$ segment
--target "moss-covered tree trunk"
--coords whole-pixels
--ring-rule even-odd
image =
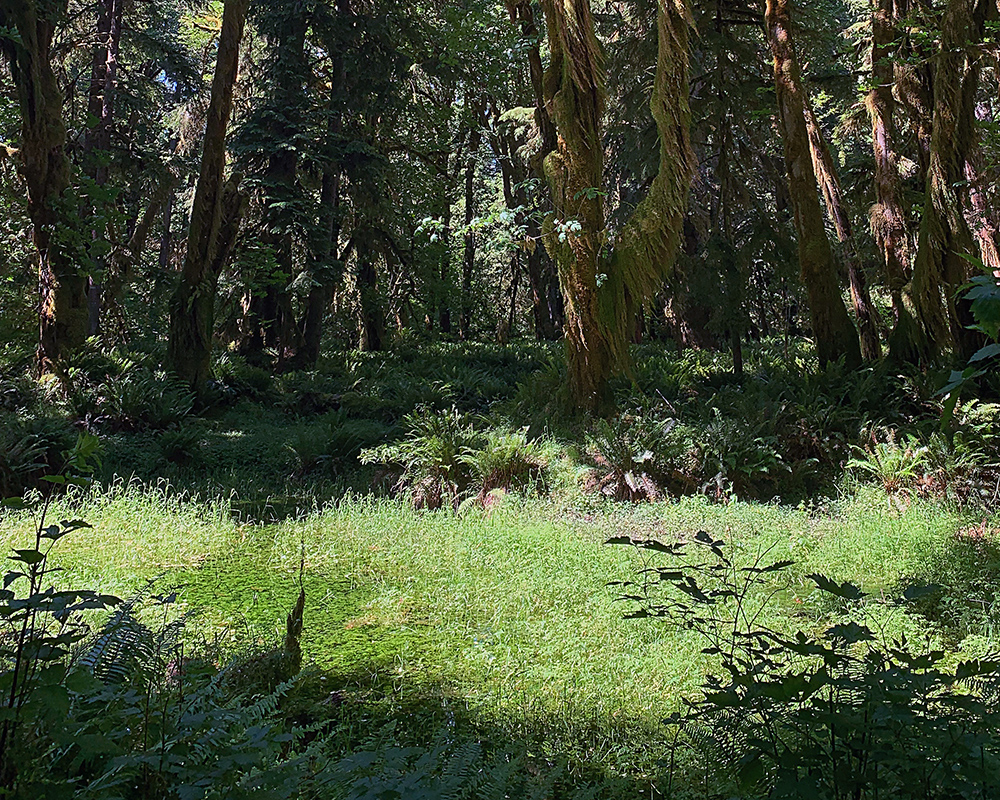
[[[476,213],[475,198],[475,176],[482,136],[482,127],[486,110],[485,98],[477,97],[470,100],[467,96],[466,101],[470,106],[472,117],[469,138],[469,151],[464,170],[464,221],[465,227],[462,269],[461,304],[459,323],[459,334],[461,339],[466,340],[471,336],[472,311],[472,286],[477,246],[477,237],[472,225]]]
[[[525,226],[528,245],[526,260],[528,282],[531,290],[534,331],[537,339],[553,341],[561,338],[564,321],[563,301],[556,272],[546,248],[534,245],[541,239],[541,226],[535,214],[522,214],[519,221]],[[532,3],[528,0],[505,0],[512,22],[518,25],[527,56],[534,109],[534,117],[539,136],[539,146],[527,159],[531,169],[539,180],[545,180],[543,160],[556,146],[555,128],[546,106],[544,90],[544,70],[539,43],[539,32]],[[515,145],[507,142],[505,164],[515,168],[518,176],[507,187],[509,207],[526,209],[533,201],[523,186],[528,172],[519,166],[521,162]]]
[[[600,47],[596,39],[589,0],[546,0],[541,4],[545,12],[551,60],[543,82],[546,104],[557,133],[556,148],[545,157],[544,170],[555,210],[543,227],[543,239],[557,266],[565,304],[564,334],[567,347],[570,396],[577,409],[600,413],[610,406],[609,380],[614,371],[626,367],[637,309],[652,299],[671,269],[678,248],[692,172],[687,76],[690,11],[685,0],[660,0],[657,15],[658,54],[651,105],[660,140],[660,169],[648,193],[614,243],[608,240],[603,203],[603,153],[600,128],[605,104]]]
[[[613,369],[614,331],[601,321],[598,297],[598,278],[606,237],[603,197],[603,146],[601,136],[601,122],[605,105],[602,55],[596,38],[589,0],[544,0],[551,59],[545,78],[545,96],[558,136],[555,149],[545,157],[544,168],[555,211],[542,227],[546,245],[557,267],[564,298],[566,318],[564,330],[568,360],[569,391],[575,407],[594,412],[608,408],[611,400],[608,383]]]
[[[59,369],[65,355],[84,342],[87,334],[87,278],[80,271],[66,241],[72,238],[64,235],[74,222],[66,192],[70,185],[70,163],[66,153],[67,133],[62,114],[63,98],[50,63],[52,42],[57,20],[66,12],[66,2],[39,2],[35,0],[0,0],[0,25],[14,30],[18,36],[4,38],[0,44],[10,66],[22,116],[22,133],[19,151],[20,169],[27,187],[28,210],[39,260],[40,312],[39,367],[42,372]]]
[[[834,162],[828,145],[811,106],[807,101],[805,106],[807,127],[814,167],[824,199],[828,214],[840,243],[849,281],[850,295],[857,320],[862,357],[869,361],[878,361],[882,355],[877,322],[878,313],[873,304],[854,241],[853,228],[843,197]]]
[[[200,175],[197,183],[189,228],[188,247],[179,284],[171,300],[168,357],[170,368],[200,394],[210,376],[212,342],[214,330],[214,307],[219,276],[235,241],[243,211],[243,199],[234,180],[225,181],[226,133],[231,114],[234,89],[238,69],[239,51],[249,0],[226,0],[208,112]]]
[[[779,116],[783,139],[788,185],[797,236],[801,275],[809,297],[811,321],[820,363],[825,364],[843,358],[850,367],[860,364],[861,356],[858,334],[849,316],[841,294],[831,247],[826,233],[811,154],[805,115],[805,103],[800,73],[792,37],[791,0],[767,0],[765,22],[773,60]]]
[[[975,100],[981,70],[980,59],[975,57],[974,44],[983,40],[986,20],[996,6],[983,0],[949,0],[942,17],[940,45],[934,62],[933,115],[924,204],[911,282],[904,289],[905,312],[899,319],[891,341],[892,354],[897,359],[924,362],[933,361],[951,344],[956,353],[968,359],[980,345],[980,338],[966,327],[973,321],[964,302],[956,299],[957,290],[967,279],[969,272],[968,256],[975,255],[975,242],[964,215],[966,163],[974,144]]]
[[[895,116],[896,101],[893,95],[894,74],[893,57],[898,49],[895,45],[897,34],[896,3],[892,0],[879,0],[872,16],[872,87],[867,95],[866,102],[872,125],[872,140],[875,165],[875,202],[870,211],[870,227],[883,259],[886,278],[892,301],[894,319],[896,323],[903,312],[902,290],[910,277],[910,244],[906,212],[903,204]]]

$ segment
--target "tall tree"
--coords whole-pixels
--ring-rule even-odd
[[[862,355],[865,360],[874,361],[881,358],[881,347],[877,322],[878,313],[872,301],[865,276],[856,249],[851,218],[844,199],[834,161],[825,137],[810,103],[806,98],[805,115],[813,164],[829,216],[841,246],[843,256],[847,268],[851,298],[857,320]]]
[[[565,302],[569,389],[574,404],[582,410],[601,411],[610,406],[609,377],[627,364],[627,353],[638,308],[651,299],[672,267],[679,244],[692,171],[689,131],[690,116],[687,75],[690,10],[685,0],[660,0],[657,15],[657,60],[650,108],[659,134],[660,166],[647,194],[614,242],[605,227],[602,125],[605,99],[601,48],[596,38],[589,0],[545,0],[542,5],[545,12],[551,61],[545,76],[545,97],[558,137],[554,150],[545,157],[544,167],[555,210],[547,219],[543,229],[546,245],[557,265]]]
[[[66,2],[41,2],[37,0],[0,0],[0,27],[14,28],[18,37],[3,36],[0,44],[15,83],[22,117],[22,136],[19,151],[20,167],[28,190],[28,212],[32,223],[34,243],[38,253],[41,297],[40,314],[39,366],[42,371],[58,370],[66,354],[83,343],[87,335],[87,277],[79,268],[72,247],[73,214],[69,207],[70,163],[66,153],[67,131],[63,116],[63,97],[51,65],[53,37],[58,23],[66,12]]]
[[[910,276],[910,239],[907,227],[907,216],[902,197],[898,128],[895,114],[896,101],[893,95],[894,71],[899,5],[893,0],[878,0],[872,15],[872,86],[866,98],[866,104],[871,120],[874,161],[875,202],[870,211],[870,228],[881,253],[896,324],[904,311],[902,303],[902,291]]]
[[[214,330],[214,310],[218,280],[235,240],[243,211],[243,200],[236,178],[224,179],[226,159],[226,134],[232,110],[234,89],[238,70],[240,48],[249,0],[226,0],[225,4],[204,140],[200,174],[196,188],[189,229],[188,247],[179,284],[171,300],[168,358],[171,369],[185,382],[199,392],[203,391],[211,370],[211,353]]]
[[[933,112],[924,201],[912,277],[903,294],[910,313],[902,314],[893,333],[892,354],[898,359],[924,361],[935,359],[951,343],[957,353],[968,359],[980,344],[979,337],[968,328],[973,320],[965,304],[955,296],[969,274],[969,256],[975,256],[975,243],[964,213],[967,202],[966,164],[973,150],[975,138],[975,103],[982,66],[976,50],[985,37],[987,19],[996,12],[996,0],[948,0],[941,22],[941,36],[933,68]]]
[[[801,275],[809,297],[810,315],[820,363],[825,364],[843,358],[849,366],[858,366],[861,358],[858,334],[849,316],[841,294],[831,247],[826,233],[813,165],[805,114],[806,106],[800,71],[792,36],[792,0],[767,0],[765,22],[774,63],[774,74],[780,125],[782,131],[789,191],[797,235]]]

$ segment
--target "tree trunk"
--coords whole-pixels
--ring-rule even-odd
[[[472,102],[473,117],[469,140],[469,153],[465,167],[465,225],[463,261],[461,309],[459,323],[459,334],[461,339],[465,340],[469,338],[471,331],[472,280],[474,271],[476,250],[476,234],[472,227],[472,223],[475,216],[475,173],[481,139],[481,127],[486,104],[482,98],[478,98]]]
[[[872,17],[873,42],[872,59],[872,88],[867,95],[866,102],[872,125],[872,137],[875,165],[875,185],[876,201],[870,210],[871,230],[882,255],[896,323],[903,312],[901,292],[910,277],[910,244],[906,212],[903,205],[896,128],[894,117],[895,105],[892,88],[894,79],[893,56],[897,30],[894,14],[894,0],[879,0]]]
[[[101,0],[97,31],[98,45],[93,54],[88,102],[88,117],[94,121],[84,140],[86,174],[99,187],[105,187],[108,177],[107,156],[111,146],[111,131],[113,123],[115,95],[123,20],[124,0]],[[94,259],[94,272],[88,280],[88,335],[96,335],[100,329],[104,273],[108,265],[103,255]],[[92,238],[96,241],[108,238],[108,230],[92,230]],[[97,213],[98,220],[105,215]]]
[[[77,260],[56,232],[71,226],[72,218],[62,201],[70,182],[70,164],[66,153],[67,131],[62,115],[63,100],[50,61],[55,21],[65,10],[65,2],[40,3],[35,0],[0,0],[0,25],[16,30],[17,40],[7,36],[0,44],[9,64],[16,89],[22,117],[22,140],[19,152],[20,170],[27,186],[28,212],[33,228],[33,238],[39,259],[39,281],[41,297],[38,360],[40,371],[61,371],[60,365],[66,354],[83,343],[87,334],[87,279],[79,271]]]
[[[542,4],[546,17],[551,61],[545,77],[545,98],[558,134],[555,148],[543,161],[555,211],[543,225],[543,237],[558,270],[565,302],[569,392],[576,408],[597,413],[610,407],[609,378],[614,370],[626,367],[633,325],[639,308],[652,299],[671,269],[678,247],[692,171],[689,131],[690,114],[687,83],[689,8],[684,0],[659,3],[657,18],[658,58],[650,107],[660,138],[660,169],[648,192],[621,233],[616,248],[609,254],[604,220],[601,123],[604,107],[603,70],[588,0],[545,0]]]
[[[201,394],[210,375],[215,299],[219,275],[235,241],[242,215],[244,203],[235,180],[224,181],[226,153],[226,132],[231,114],[234,88],[238,69],[239,51],[249,0],[226,0],[208,114],[200,176],[197,184],[189,228],[188,247],[180,282],[170,304],[169,364],[178,377]]]
[[[964,167],[968,188],[969,209],[973,233],[979,246],[980,258],[986,270],[1000,277],[1000,241],[996,214],[989,204],[983,175],[980,168],[981,152],[977,142],[971,148],[966,160]]]
[[[979,58],[970,58],[970,44],[982,41],[990,4],[973,0],[949,0],[941,24],[941,42],[934,66],[934,104],[932,132],[924,203],[912,278],[903,291],[908,313],[902,315],[893,334],[892,351],[895,358],[926,363],[937,358],[950,341],[958,355],[966,359],[978,349],[981,338],[966,327],[973,322],[966,303],[954,297],[969,274],[967,258],[975,253],[974,239],[964,216],[962,189],[966,176],[965,166],[974,143],[975,99],[981,68]]]
[[[451,179],[446,172],[444,184],[444,212],[442,217],[441,252],[439,265],[438,310],[438,323],[442,334],[451,334],[452,330],[451,312],[449,307],[451,254],[452,213],[448,188]]]
[[[385,343],[385,318],[378,287],[376,266],[377,256],[370,233],[359,241],[357,247],[358,272],[357,283],[359,294],[361,317],[361,349],[367,352],[377,352],[383,350]]]
[[[297,358],[299,368],[315,368],[320,355],[325,316],[332,300],[333,287],[343,274],[343,262],[339,260],[341,180],[342,165],[332,157],[324,163],[321,185],[320,204],[320,217],[316,242],[312,249],[312,286],[308,295],[302,327],[302,345]],[[327,146],[332,152],[341,134],[343,117],[340,110],[345,74],[344,59],[337,42],[331,42],[332,63],[330,92],[327,125]],[[352,11],[346,0],[338,0],[336,14],[349,15]]]
[[[845,206],[835,165],[828,146],[810,103],[804,97],[807,128],[813,164],[823,195],[829,218],[832,222],[841,246],[848,273],[851,298],[858,324],[862,357],[868,361],[878,361],[882,355],[877,321],[878,313],[873,304],[856,250],[850,218]]]
[[[524,221],[528,243],[527,272],[531,292],[535,335],[538,340],[554,341],[561,338],[564,321],[564,307],[556,270],[545,248],[532,246],[541,240],[541,226],[534,214],[528,214]],[[539,44],[540,36],[531,0],[506,0],[511,22],[517,22],[526,48],[532,94],[535,106],[534,116],[539,135],[539,147],[530,157],[530,167],[538,179],[545,181],[543,158],[555,149],[557,138],[554,124],[547,109],[544,88],[544,71]],[[518,193],[517,206],[527,206],[531,199],[523,189]],[[511,162],[516,157],[515,148],[507,147]],[[522,184],[525,176],[516,182]]]
[[[792,39],[791,18],[791,0],[767,0],[765,22],[773,58],[779,116],[783,137],[789,193],[793,209],[801,273],[809,298],[813,332],[821,365],[844,358],[849,367],[859,366],[861,359],[858,334],[850,319],[839,288],[832,251],[826,233],[818,195],[805,116],[805,104],[799,68]]]

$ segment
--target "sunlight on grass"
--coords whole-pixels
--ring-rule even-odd
[[[871,491],[817,508],[741,503],[714,505],[702,498],[632,507],[595,503],[578,506],[509,499],[487,513],[416,512],[396,501],[349,497],[307,517],[267,526],[238,524],[225,505],[173,494],[167,487],[144,491],[136,485],[120,484],[72,505],[53,508],[55,516],[82,516],[95,527],[61,543],[57,552],[68,581],[128,596],[153,578],[181,586],[181,599],[199,613],[193,624],[202,635],[236,643],[251,638],[276,641],[297,592],[301,563],[307,596],[304,643],[306,658],[345,686],[394,686],[396,694],[434,688],[474,709],[480,717],[513,732],[532,718],[545,718],[549,737],[574,739],[593,753],[615,751],[617,760],[640,765],[642,743],[660,734],[657,723],[699,686],[710,664],[700,651],[704,643],[663,623],[622,619],[628,607],[617,602],[607,582],[631,577],[640,565],[630,549],[603,545],[610,536],[623,534],[666,541],[688,538],[702,528],[727,542],[736,561],[792,559],[797,562],[764,619],[775,626],[808,628],[816,614],[806,574],[814,571],[858,583],[870,593],[892,592],[905,576],[918,574],[929,553],[944,553],[964,519],[957,514],[917,502],[899,513],[886,513],[883,496]],[[15,518],[18,524],[5,526],[8,544],[29,534],[29,520]],[[912,618],[883,619],[889,630],[914,627]],[[626,743],[623,729],[643,731]]]

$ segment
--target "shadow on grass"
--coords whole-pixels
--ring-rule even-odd
[[[900,593],[909,586],[920,585],[934,586],[939,588],[913,602],[913,609],[938,627],[951,646],[959,646],[968,636],[980,636],[994,641],[1000,619],[1000,530],[985,519],[981,523],[962,528],[949,538],[942,549],[927,558],[919,571],[902,578],[898,589]]]
[[[392,610],[374,603],[373,589],[356,587],[343,577],[320,571],[307,571],[302,579],[307,598],[302,643],[306,664],[303,675],[283,710],[288,718],[322,738],[325,750],[339,758],[347,779],[370,781],[390,792],[384,796],[442,796],[544,798],[608,798],[662,797],[659,758],[667,756],[667,731],[638,720],[620,719],[514,692],[511,688],[469,683],[441,653],[448,652],[442,635],[428,620],[391,618]],[[236,630],[235,640],[255,639],[257,649],[272,645],[281,634],[285,614],[293,606],[299,587],[297,575],[254,563],[253,558],[209,561],[197,569],[175,575],[185,601],[201,611],[199,620],[209,629]],[[417,785],[427,794],[412,794]]]

